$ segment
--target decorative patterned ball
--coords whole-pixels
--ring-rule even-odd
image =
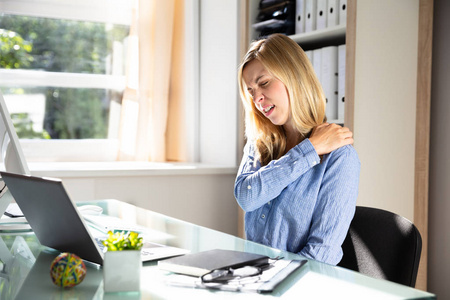
[[[84,263],[77,255],[70,253],[65,252],[57,256],[53,261],[50,268],[50,273],[53,283],[59,287],[70,288],[75,286],[82,282],[85,276],[87,271],[86,267]]]

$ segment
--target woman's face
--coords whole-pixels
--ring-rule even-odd
[[[258,60],[255,59],[246,64],[243,70],[243,78],[249,92],[257,109],[274,124],[282,126],[290,122],[290,108],[288,92],[284,84],[279,80],[271,75]]]

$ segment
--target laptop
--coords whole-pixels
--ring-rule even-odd
[[[101,243],[93,237],[81,214],[73,202],[68,195],[60,179],[47,178],[16,174],[4,172],[0,172],[0,174],[41,244],[59,251],[73,253],[85,260],[102,265],[104,256]],[[147,261],[171,257],[185,254],[189,252],[185,249],[145,242],[141,252],[142,261]]]

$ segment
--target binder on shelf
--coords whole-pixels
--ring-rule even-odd
[[[259,22],[271,19],[287,20],[287,19],[291,18],[293,19],[295,11],[295,4],[296,4],[294,0],[289,0],[285,1],[275,1],[272,6],[262,8],[260,6],[259,12],[256,18],[256,21]]]
[[[327,27],[333,27],[339,25],[339,8],[338,10],[339,4],[339,0],[328,0],[327,3]]]
[[[305,0],[305,32],[308,32],[316,30],[316,10],[317,6],[315,0]]]
[[[338,47],[338,119],[340,120],[344,120],[345,114],[345,78],[346,56],[346,45],[341,45],[339,46]]]
[[[339,0],[339,25],[346,24],[347,16],[347,0]]]
[[[316,16],[316,30],[325,29],[327,26],[327,0],[317,0],[316,5],[317,3]]]
[[[273,19],[269,19],[271,20],[268,20],[252,24],[252,27],[256,30],[262,30],[265,28],[274,28],[285,23],[285,21],[281,20]]]
[[[322,83],[321,75],[322,55],[322,49],[320,48],[318,49],[312,50],[312,61],[314,70],[319,81]]]
[[[328,120],[334,120],[338,118],[338,60],[338,46],[330,46],[322,48],[321,80],[322,85],[325,96],[327,101],[326,106],[326,115]]]
[[[295,8],[296,2],[293,0],[284,1],[278,0],[274,0],[272,1],[264,1],[260,2],[260,7],[259,12],[256,18],[256,22],[253,26],[255,30],[260,31],[260,36],[266,36],[275,33],[282,33],[288,35],[295,34],[295,22],[296,12]]]
[[[296,14],[295,29],[295,33],[297,34],[306,32],[305,31],[305,0],[296,0]]]
[[[282,2],[285,2],[282,0],[260,0],[259,3],[259,8],[260,10],[271,7],[272,6],[276,5]]]

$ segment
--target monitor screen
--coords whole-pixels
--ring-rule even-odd
[[[16,173],[27,175],[30,175],[30,173],[16,132],[4,99],[2,94],[0,91],[0,139],[1,161],[0,168],[7,172]],[[4,212],[8,206],[14,199],[6,187],[4,182],[0,178],[0,216],[3,216]]]

